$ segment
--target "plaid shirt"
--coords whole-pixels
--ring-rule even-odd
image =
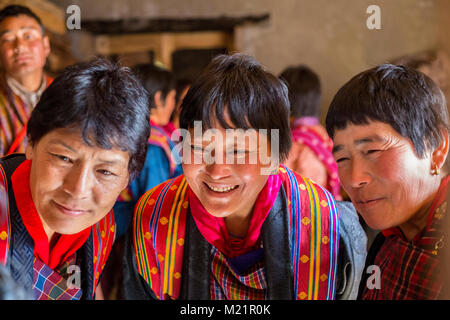
[[[446,176],[443,180],[430,210],[429,215],[428,224],[422,233],[412,241],[408,241],[398,232],[392,231],[388,234],[375,257],[374,264],[380,268],[381,274],[381,281],[379,290],[376,288],[370,289],[366,286],[360,298],[367,300],[413,300],[438,299],[442,286],[441,275],[439,271],[439,258],[438,254],[444,239],[441,224],[447,212],[447,205],[446,198],[450,176]]]
[[[234,269],[224,255],[213,246],[211,252],[212,257],[211,270],[212,277],[211,288],[211,300],[264,300],[267,286],[264,271],[264,266],[261,260],[253,266],[249,268],[249,270],[241,274]]]
[[[33,265],[33,291],[34,299],[39,300],[80,300],[82,294],[82,290],[71,283],[69,278],[71,274],[70,272],[69,266],[75,265],[76,258],[76,254],[73,254],[69,259],[60,266],[54,270],[49,267],[39,259],[35,257]]]

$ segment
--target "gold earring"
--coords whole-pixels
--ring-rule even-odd
[[[435,168],[431,170],[431,174],[434,175],[439,175],[440,173],[440,171],[437,164],[435,164],[434,167]]]

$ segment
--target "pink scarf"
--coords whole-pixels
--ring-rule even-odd
[[[227,229],[224,218],[217,218],[208,213],[192,190],[189,187],[188,195],[191,213],[200,232],[208,242],[229,258],[236,257],[251,251],[257,249],[259,245],[259,240],[262,226],[274,203],[281,186],[281,178],[277,175],[271,175],[255,201],[248,231],[244,239],[240,239],[230,236]]]

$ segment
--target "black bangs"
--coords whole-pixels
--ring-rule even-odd
[[[418,155],[422,157],[425,151],[438,146],[442,138],[441,129],[448,130],[448,114],[444,97],[441,90],[435,85],[431,79],[418,71],[401,66],[387,65],[382,65],[363,72],[354,77],[337,92],[330,105],[326,119],[326,128],[329,135],[332,139],[336,130],[345,129],[349,123],[357,125],[367,124],[372,121],[377,121],[389,124],[395,130],[404,137],[408,138],[412,141]]]
[[[129,153],[130,157],[129,169],[131,178],[137,175],[145,161],[147,146],[147,141],[150,131],[147,93],[138,80],[129,69],[105,60],[98,59],[91,62],[82,63],[67,67],[61,75],[55,78],[51,84],[43,93],[40,100],[33,111],[27,126],[27,136],[32,144],[36,143],[45,135],[55,129],[64,128],[81,130],[83,140],[90,146],[96,145],[105,149],[116,147]]]
[[[220,55],[214,58],[206,70],[192,85],[182,103],[180,117],[180,128],[187,130],[193,128],[195,121],[201,121],[204,130],[214,127],[216,120],[224,129],[279,129],[280,153],[282,158],[288,154],[291,144],[291,137],[289,123],[289,104],[287,87],[282,81],[268,72],[251,57],[241,54],[235,54],[230,56]]]

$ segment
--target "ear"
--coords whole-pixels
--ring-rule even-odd
[[[449,148],[449,134],[446,130],[442,130],[442,134],[443,140],[439,146],[433,151],[432,155],[431,164],[432,168],[429,169],[432,170],[436,166],[440,169],[443,167],[448,154]]]
[[[47,58],[49,55],[51,50],[50,43],[48,36],[44,36],[43,39],[43,44],[45,56]]]
[[[33,145],[30,143],[28,143],[26,147],[25,155],[27,160],[32,160],[33,156]]]
[[[161,91],[157,91],[154,96],[154,101],[156,108],[158,108],[159,109],[164,107],[164,101],[162,101],[162,93]]]

